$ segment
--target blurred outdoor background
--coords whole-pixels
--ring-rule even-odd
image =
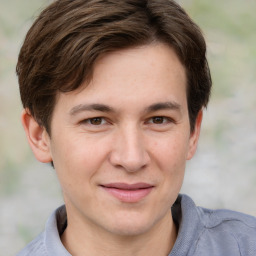
[[[198,205],[210,208],[227,208],[245,212],[256,216],[256,47],[256,0],[179,0],[181,4],[204,31],[208,46],[208,54],[213,80],[213,91],[210,104],[205,113],[201,137],[197,154],[188,164],[186,177],[182,192],[191,195]],[[0,0],[0,254],[4,256],[14,255],[44,228],[45,223],[51,212],[62,203],[61,192],[53,169],[49,166],[36,162],[28,146],[20,121],[21,106],[15,69],[18,52],[26,32],[34,19],[42,9],[51,0]]]

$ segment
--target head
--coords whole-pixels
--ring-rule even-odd
[[[202,116],[202,108],[207,105],[211,86],[210,74],[205,56],[206,51],[205,42],[199,29],[175,2],[168,0],[125,0],[121,1],[103,0],[61,0],[55,2],[43,11],[28,33],[21,50],[17,67],[22,101],[25,109],[23,113],[23,123],[31,146],[37,159],[42,162],[53,161],[62,189],[68,216],[68,230],[72,230],[73,234],[89,228],[92,232],[101,230],[92,238],[102,234],[113,234],[125,237],[138,236],[150,231],[173,230],[170,209],[176,198],[182,184],[186,161],[192,157],[196,148]]]
[[[107,53],[123,49],[159,42],[169,45],[175,52],[186,70],[187,82],[187,99],[191,131],[193,132],[196,118],[200,110],[208,104],[211,86],[211,79],[206,58],[206,47],[204,39],[198,27],[178,4],[171,0],[126,0],[122,1],[80,0],[73,1],[68,0],[55,1],[41,13],[28,32],[20,52],[17,67],[21,98],[23,105],[37,121],[50,135],[52,114],[55,106],[58,93],[74,91],[80,87],[85,81],[89,82],[92,76],[95,63],[100,57]]]

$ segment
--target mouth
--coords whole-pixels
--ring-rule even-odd
[[[136,183],[132,184],[122,183],[110,183],[108,184],[100,185],[104,190],[112,196],[119,200],[123,202],[130,203],[135,203],[140,201],[146,197],[152,190],[154,187],[153,185],[145,183]]]

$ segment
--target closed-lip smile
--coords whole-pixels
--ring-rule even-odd
[[[100,185],[102,188],[117,199],[123,202],[130,203],[135,203],[140,201],[144,198],[151,192],[154,187],[154,185],[142,182],[138,182],[140,183],[127,184],[129,183],[110,183],[102,185]]]

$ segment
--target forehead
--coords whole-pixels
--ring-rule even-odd
[[[174,50],[168,45],[161,43],[152,43],[152,44],[140,46],[112,52],[102,56],[96,61],[93,73],[91,85],[103,79],[120,79],[124,76],[129,77],[129,82],[135,81],[139,80],[146,90],[147,86],[144,82],[150,79],[153,82],[159,81],[161,78],[170,80],[171,83],[175,79],[186,79],[185,70]]]
[[[83,104],[93,104],[102,103],[110,105],[114,104],[127,107],[129,103],[131,108],[136,103],[152,105],[152,103],[163,102],[176,101],[179,105],[186,104],[186,78],[185,69],[179,60],[173,49],[166,45],[161,43],[157,43],[149,45],[126,49],[113,52],[107,54],[98,59],[94,67],[92,78],[88,83],[84,83],[78,90],[67,93],[60,93],[57,104],[64,104],[70,108],[74,108],[74,105]]]

